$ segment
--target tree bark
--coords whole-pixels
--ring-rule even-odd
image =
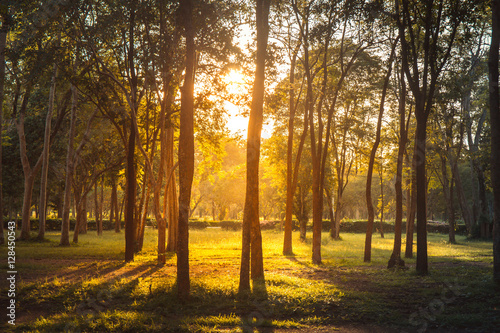
[[[137,224],[135,211],[136,197],[136,189],[137,185],[136,176],[135,154],[136,138],[138,134],[135,130],[134,122],[132,119],[137,112],[138,102],[137,89],[138,85],[138,81],[135,70],[134,57],[135,59],[135,43],[134,32],[136,9],[136,3],[132,1],[130,10],[129,27],[128,64],[130,75],[130,100],[129,105],[131,109],[130,120],[130,130],[126,155],[126,185],[125,224],[125,262],[129,262],[134,260],[134,254],[136,239],[136,234]]]
[[[401,246],[402,242],[401,237],[402,229],[403,207],[403,192],[402,187],[404,154],[406,150],[408,131],[408,126],[409,122],[406,121],[406,84],[404,78],[404,72],[401,70],[399,105],[398,109],[399,113],[399,136],[398,149],[396,173],[395,185],[396,201],[396,211],[394,233],[395,231],[393,251],[388,263],[388,268],[403,266],[405,265],[404,261],[401,258]],[[409,114],[408,121],[410,116]]]
[[[269,27],[268,16],[269,18],[270,0],[257,0],[256,7],[257,47],[255,76],[254,80],[248,129],[247,146],[247,169],[246,190],[244,212],[242,229],[242,253],[240,271],[239,292],[243,292],[250,289],[249,278],[249,264],[251,267],[251,277],[253,281],[264,280],[262,245],[259,216],[259,170],[260,148],[261,133],[263,120],[263,108],[265,88],[265,65]]]
[[[44,240],[47,209],[47,187],[49,163],[50,147],[50,137],[52,118],[54,107],[54,103],[56,87],[57,72],[58,72],[56,63],[53,64],[53,72],[49,96],[49,103],[45,123],[44,143],[42,155],[42,167],[40,191],[39,204],[39,230],[37,238],[39,240]]]
[[[391,53],[388,62],[388,69],[384,80],[381,98],[377,123],[375,140],[371,151],[370,156],[367,174],[366,189],[366,195],[365,193],[368,216],[368,220],[365,240],[364,261],[369,263],[371,260],[371,246],[373,229],[374,219],[374,210],[372,200],[371,191],[374,165],[376,153],[380,142],[382,121],[383,114],[384,112],[385,100],[392,70],[392,63],[395,55],[395,51],[398,39],[392,45]]]
[[[474,222],[464,191],[460,174],[458,168],[458,163],[454,162],[452,171],[454,176],[455,181],[455,185],[459,203],[461,210],[463,219],[467,229],[468,234],[471,235]]]
[[[166,251],[172,252],[176,252],[178,235],[178,224],[179,212],[176,179],[174,171],[175,170],[174,161],[174,129],[172,124],[168,124],[166,136],[167,144],[167,150],[166,173],[168,171],[164,194],[165,201],[164,202],[164,216],[168,216],[168,225],[167,246]]]
[[[417,117],[416,140],[416,207],[417,227],[417,259],[416,270],[419,275],[428,275],[428,269],[427,238],[427,229],[426,231],[427,222],[426,183],[426,136],[427,118],[422,115],[423,111],[418,112],[419,107],[417,102]]]
[[[294,85],[295,81],[295,66],[298,49],[293,54],[291,60],[289,80],[290,87],[289,90],[289,113],[288,128],[287,151],[287,172],[286,204],[285,213],[284,234],[283,255],[293,255],[292,238],[292,219],[294,190],[293,181],[293,147],[294,127],[296,107],[295,106],[295,89]]]
[[[136,238],[135,204],[136,194],[136,187],[135,156],[134,158],[135,150],[135,129],[131,125],[128,144],[126,170],[125,215],[125,261],[128,262],[133,261]]]
[[[416,159],[415,150],[412,155],[412,159],[410,169],[410,177],[408,181],[407,199],[406,230],[406,239],[405,258],[413,258],[413,245],[414,227],[414,223],[416,211],[416,179],[415,175]]]
[[[499,57],[500,33],[500,0],[492,0],[492,32],[491,43],[488,62],[489,76],[489,92],[490,112],[491,134],[491,171],[492,185],[494,194],[493,245],[493,253],[494,259],[493,266],[493,277],[497,285],[500,285],[500,110],[499,71],[498,67]]]
[[[116,233],[119,233],[121,228],[120,223],[118,207],[118,199],[117,188],[116,179],[113,175],[112,178],[111,199],[110,218],[110,222],[114,224],[114,228]]]
[[[74,150],[73,146],[74,142],[76,127],[76,116],[78,93],[75,85],[71,86],[72,92],[72,103],[71,110],[70,127],[68,137],[68,144],[66,162],[66,169],[65,184],[64,195],[63,214],[61,228],[60,246],[69,246],[70,244],[69,240],[70,220],[69,218],[71,202],[71,191],[74,168]]]
[[[194,90],[196,52],[194,40],[195,30],[192,19],[193,17],[193,4],[191,0],[186,0],[181,3],[180,9],[185,30],[186,49],[185,72],[184,83],[181,92],[181,100],[180,123],[179,146],[178,158],[179,164],[179,208],[178,229],[177,252],[177,295],[180,300],[188,300],[190,292],[189,259],[189,237],[188,224],[192,184],[194,171]]]

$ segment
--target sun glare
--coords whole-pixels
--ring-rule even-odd
[[[228,122],[227,124],[228,128],[232,133],[241,135],[242,137],[246,137],[246,135],[248,124],[248,117],[242,116],[239,107],[235,104],[229,101],[224,102],[224,106],[227,111],[228,115]],[[226,85],[226,89],[229,94],[238,99],[238,97],[246,93],[248,93],[245,88],[246,83],[245,79],[246,79],[245,75],[240,71],[235,69],[231,69],[224,77],[224,82]]]
[[[243,116],[240,111],[239,106],[229,101],[224,102],[224,106],[228,114],[228,118],[227,127],[232,133],[240,135],[245,139],[247,135],[248,123],[249,119],[248,116]],[[250,94],[250,85],[251,79],[240,71],[233,69],[232,68],[224,78],[224,82],[226,83],[226,88],[229,93],[238,99],[238,95]],[[272,133],[272,124],[264,124],[262,132],[262,138],[269,138]]]
[[[246,79],[245,75],[239,71],[232,68],[224,78],[225,84],[226,82],[228,92],[231,94],[241,94],[245,93],[245,89]]]

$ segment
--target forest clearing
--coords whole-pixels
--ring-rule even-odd
[[[294,233],[295,256],[283,256],[281,252],[282,231],[269,230],[263,231],[265,285],[256,286],[246,297],[238,297],[239,256],[241,249],[240,232],[207,229],[190,231],[190,266],[193,285],[191,301],[184,304],[177,302],[175,287],[175,256],[168,256],[165,266],[157,264],[154,231],[147,231],[143,250],[132,263],[123,263],[123,235],[108,231],[98,238],[94,232],[81,236],[80,243],[60,251],[57,232],[48,232],[46,242],[24,242],[17,245],[19,279],[17,283],[19,303],[17,325],[9,330],[15,332],[311,332],[463,332],[494,332],[500,325],[500,296],[493,293],[491,241],[468,240],[462,236],[457,236],[457,244],[449,244],[443,234],[429,234],[430,276],[419,277],[413,269],[386,270],[387,260],[391,253],[393,234],[387,234],[384,239],[374,235],[372,263],[363,263],[363,234],[344,233],[339,241],[331,240],[327,233],[323,233],[322,244],[324,259],[322,266],[313,265],[310,258],[310,239],[300,243],[298,233]],[[7,288],[3,279],[0,283],[3,299]],[[406,259],[408,267],[414,267],[415,259]]]

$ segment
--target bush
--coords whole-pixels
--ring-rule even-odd
[[[195,230],[202,230],[211,227],[219,227],[223,230],[237,231],[241,230],[242,220],[210,221],[205,221],[193,219],[189,221],[189,228]],[[348,220],[340,222],[340,232],[349,233],[365,233],[367,228],[367,220]],[[449,226],[446,222],[429,221],[427,227],[427,232],[447,234]],[[282,220],[267,220],[261,222],[261,230],[282,230]],[[61,231],[62,219],[46,219],[46,231]],[[383,232],[394,232],[394,223],[382,222]],[[457,235],[467,235],[466,225],[458,224],[455,231]],[[114,230],[114,224],[108,219],[103,219],[103,230]],[[31,218],[30,222],[32,231],[37,231],[39,227],[39,218]],[[96,219],[88,219],[87,230],[97,230]],[[330,230],[331,226],[330,220],[322,220],[322,230],[325,232]],[[292,228],[295,232],[299,230],[299,223],[296,219],[292,219]],[[156,227],[156,220],[148,218],[145,225]],[[375,221],[373,233],[379,232],[380,222]],[[74,230],[76,220],[71,218],[70,221],[70,230]],[[312,222],[307,223],[307,230],[312,232]],[[402,222],[402,226],[403,234],[406,229],[406,222]],[[21,220],[17,220],[17,229],[21,229]],[[7,218],[4,222],[4,228],[7,228]],[[124,229],[124,221],[121,221],[121,228]]]

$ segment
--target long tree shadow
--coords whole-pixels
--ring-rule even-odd
[[[240,313],[239,317],[241,321],[240,327],[243,332],[260,332],[264,333],[276,331],[271,325],[271,322],[274,316],[274,312],[272,309],[272,305],[270,301],[265,279],[258,279],[256,280],[252,280],[252,289],[250,293],[246,295],[247,297],[244,302],[241,303]]]

